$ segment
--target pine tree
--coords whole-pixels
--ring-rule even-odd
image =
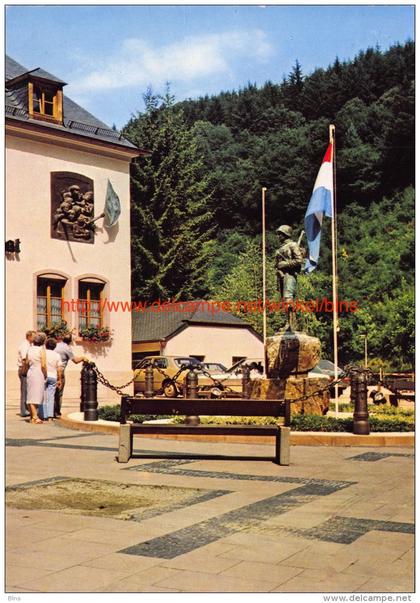
[[[131,187],[132,205],[131,215],[132,233],[132,287],[133,297],[151,300],[172,298],[183,299],[206,295],[205,269],[208,250],[206,244],[212,233],[211,195],[208,184],[208,176],[204,174],[202,162],[193,133],[185,125],[182,110],[173,106],[174,100],[168,88],[164,97],[157,97],[149,89],[144,96],[146,112],[132,119],[126,128],[125,134],[147,153],[135,162],[132,171]]]

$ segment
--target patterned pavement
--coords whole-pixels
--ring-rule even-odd
[[[105,480],[117,483],[193,489],[199,491],[183,503],[169,504],[141,515],[132,513],[128,520],[84,515],[68,510],[6,508],[6,592],[143,592],[207,592],[354,593],[360,592],[411,593],[414,588],[414,499],[413,453],[398,448],[292,447],[290,467],[280,467],[269,461],[272,444],[231,444],[135,438],[135,444],[147,458],[119,465],[116,461],[118,439],[113,435],[75,432],[56,425],[30,425],[16,415],[15,408],[6,410],[6,485],[13,490],[77,479]]]

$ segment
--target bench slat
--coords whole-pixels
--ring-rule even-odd
[[[261,435],[265,436],[273,435],[277,435],[279,427],[275,425],[265,425],[261,426],[249,425],[197,425],[197,426],[181,424],[182,425],[162,424],[132,424],[131,429],[132,433],[141,433],[145,434],[149,433],[164,434],[162,433],[173,434],[186,434],[217,435],[237,435],[242,434],[247,435]]]
[[[122,403],[122,417],[123,423],[127,412],[133,414],[172,415],[196,415],[219,416],[266,416],[283,417],[287,414],[288,404],[283,400],[231,399],[227,398],[211,400],[204,399],[166,398],[146,398],[142,399],[129,397],[124,397]]]

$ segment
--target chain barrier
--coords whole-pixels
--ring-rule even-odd
[[[127,395],[120,391],[126,388],[133,383],[138,373],[135,373],[132,379],[127,383],[121,386],[116,386],[111,384],[108,379],[104,376],[98,368],[95,363],[89,363],[92,367],[96,374],[98,382],[99,382],[106,387],[114,391],[121,396]]]
[[[372,370],[362,367],[354,365],[349,366],[345,367],[343,375],[335,380],[329,383],[324,387],[309,394],[304,395],[296,399],[289,400],[294,403],[298,403],[306,400],[314,396],[320,395],[329,390],[337,384],[347,377],[349,377],[351,373],[355,371],[360,372],[365,372],[373,374]]]
[[[365,372],[372,374],[372,370],[357,366],[350,366],[345,368],[344,374],[340,377],[321,388],[313,392],[304,395],[296,399],[290,400],[294,403],[302,402],[314,396],[321,395],[350,375],[352,371]],[[115,392],[121,396],[127,395],[121,390],[125,389],[135,381],[139,371],[144,369],[152,364],[149,363],[140,369],[136,369],[133,378],[124,385],[118,386],[113,385],[109,381],[98,368],[95,363],[86,363],[91,365],[97,377],[98,382]],[[176,381],[183,372],[190,369],[190,365],[182,365],[174,377],[167,374],[162,368],[156,366],[152,367],[165,377],[165,379],[173,384],[177,387]],[[229,386],[225,385],[206,371],[201,369],[201,373],[212,381],[216,387],[220,388],[224,391],[238,393]]]
[[[126,395],[121,390],[125,389],[134,382],[140,370],[142,370],[153,364],[149,363],[136,370],[135,371],[132,379],[123,385],[119,386],[113,385],[109,381],[98,368],[95,363],[87,363],[91,365],[97,377],[98,382],[115,392],[119,395],[122,396]],[[178,389],[177,385],[177,380],[182,373],[190,369],[190,365],[183,364],[177,373],[172,377],[165,372],[162,368],[155,365],[153,368],[163,375],[164,379],[174,385]],[[213,378],[213,376],[205,370],[201,369],[200,372],[212,381],[215,387],[219,387],[222,391],[233,392],[235,391],[230,387],[225,385],[218,380]]]

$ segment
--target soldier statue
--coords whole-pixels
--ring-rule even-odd
[[[295,327],[295,316],[294,303],[296,294],[297,282],[297,275],[301,271],[303,259],[303,253],[298,243],[292,240],[292,228],[288,225],[282,225],[277,230],[280,245],[275,254],[275,259],[279,291],[281,300],[284,301],[287,312],[287,329],[292,331]]]

